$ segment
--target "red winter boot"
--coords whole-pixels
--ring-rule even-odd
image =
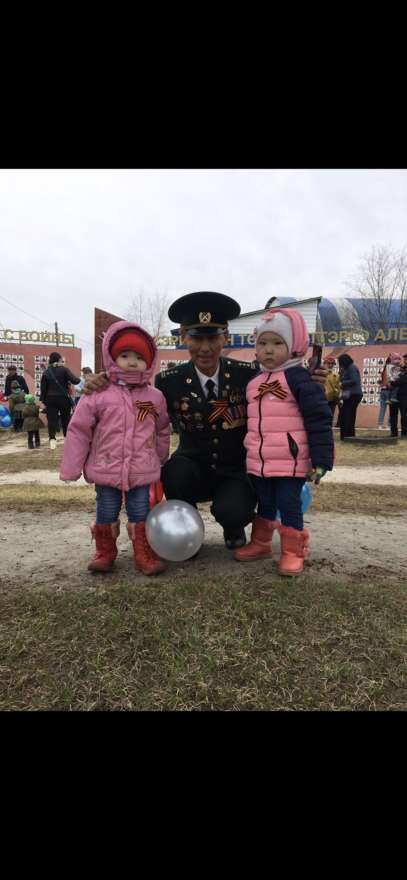
[[[92,537],[96,542],[96,552],[93,558],[88,565],[88,570],[106,572],[111,570],[117,555],[116,541],[120,531],[120,525],[119,521],[110,525],[98,524],[95,522],[91,523],[91,531]]]
[[[310,554],[308,543],[310,537],[309,532],[305,529],[301,531],[294,528],[280,525],[281,547],[281,555],[278,567],[280,574],[289,576],[299,574],[303,571],[303,562],[305,557]]]
[[[134,562],[136,569],[140,570],[147,575],[159,574],[167,569],[167,565],[157,556],[147,541],[145,530],[145,522],[127,523],[127,528],[129,537],[133,544],[134,556]]]
[[[249,544],[234,551],[233,556],[237,561],[250,561],[268,557],[272,555],[271,543],[274,530],[279,529],[280,525],[279,521],[272,521],[256,515],[252,528],[251,539]]]

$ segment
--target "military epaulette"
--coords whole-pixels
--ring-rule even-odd
[[[163,379],[164,379],[170,376],[179,375],[179,370],[180,369],[176,368],[174,369],[161,371],[158,375]]]
[[[235,360],[237,359],[224,358],[225,365],[226,363],[229,368],[229,366],[234,367],[232,366],[245,367],[251,367],[251,362],[246,361],[242,362]]]
[[[228,365],[230,364],[249,369],[253,369],[252,362],[246,362],[248,361],[243,362],[237,361],[228,361]]]

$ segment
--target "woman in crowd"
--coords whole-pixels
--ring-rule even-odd
[[[72,409],[72,399],[69,393],[69,385],[77,385],[80,381],[80,377],[76,377],[64,364],[63,358],[57,351],[49,356],[49,365],[41,377],[40,401],[45,405],[47,417],[50,446],[52,450],[56,448],[56,434],[58,426],[58,417],[60,417],[63,434],[66,435]]]
[[[340,439],[343,440],[347,437],[355,437],[355,425],[357,408],[362,399],[362,392],[360,372],[353,360],[348,354],[341,354],[338,358],[340,380],[342,391],[341,390],[342,403],[340,421]]]
[[[389,362],[385,368],[389,391],[389,400],[390,422],[391,436],[396,437],[398,436],[398,416],[400,409],[398,394],[399,394],[397,382],[400,375],[400,370],[402,363],[402,355],[397,352],[391,352],[388,359]]]
[[[378,419],[378,428],[385,430],[384,421],[390,397],[390,386],[387,367],[390,363],[390,355],[386,360],[379,380],[380,390],[380,407]],[[389,413],[388,427],[390,427],[390,411]]]
[[[396,353],[393,353],[394,364],[390,363],[390,368],[393,367],[390,382],[390,400],[389,404],[390,410],[390,418],[391,432],[392,436],[398,436],[398,412],[400,412],[401,422],[401,437],[407,437],[407,354],[399,355],[395,358]]]

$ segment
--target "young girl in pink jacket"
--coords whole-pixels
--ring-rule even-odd
[[[149,385],[157,359],[157,350],[153,339],[146,331],[133,322],[121,321],[111,325],[105,335],[102,346],[104,366],[109,379],[109,386],[103,391],[84,396],[69,423],[59,478],[64,481],[78,480],[82,473],[88,482],[96,484],[96,521],[91,524],[91,532],[96,544],[96,553],[87,568],[92,571],[110,571],[117,556],[116,540],[119,534],[119,515],[122,504],[123,492],[128,519],[127,530],[133,545],[135,567],[149,576],[166,570],[166,566],[156,555],[148,543],[145,531],[145,521],[149,511],[149,485],[160,479],[161,466],[168,459],[170,431],[166,402],[162,392]]]
[[[291,309],[272,309],[255,329],[256,341],[256,355],[262,370],[248,385],[246,391],[248,406],[248,427],[244,442],[247,451],[246,466],[258,498],[258,514],[254,520],[250,544],[235,551],[233,556],[239,561],[248,561],[271,556],[272,532],[276,529],[280,532],[281,545],[280,573],[284,575],[298,575],[303,569],[303,559],[308,553],[309,532],[303,526],[301,491],[307,477],[318,482],[327,470],[333,469],[333,453],[332,414],[322,388],[315,383],[303,365],[304,356],[309,346],[309,335],[301,313]],[[280,510],[281,524],[275,518]]]

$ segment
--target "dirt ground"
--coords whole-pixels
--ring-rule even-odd
[[[43,514],[9,509],[0,533],[1,566],[0,587],[5,588],[26,584],[42,589],[94,589],[102,584],[117,584],[134,578],[135,583],[154,580],[134,571],[131,547],[125,527],[125,516],[122,512],[122,532],[118,541],[119,554],[114,571],[104,577],[87,572],[87,564],[95,548],[90,539],[89,523],[92,517],[91,509],[48,513],[45,507]],[[406,512],[396,510],[392,516],[368,515],[312,512],[312,508],[305,514],[305,525],[311,532],[311,556],[306,567],[318,577],[346,577],[357,582],[366,579],[405,578],[407,573],[407,534],[405,526]],[[224,546],[221,527],[212,519],[207,503],[199,506],[205,527],[205,543],[196,559],[183,563],[171,563],[162,578],[173,581],[184,578],[190,573],[194,578],[209,571],[214,575],[231,577],[244,566],[235,562]],[[363,485],[407,485],[407,468],[403,466],[341,467],[324,477],[325,482],[357,483],[357,491],[362,491]],[[18,473],[5,473],[0,476],[0,484],[21,484],[62,485],[55,470],[25,470]],[[248,578],[276,574],[275,559],[244,565]],[[25,436],[10,439],[0,450],[0,454],[26,451]],[[68,484],[79,491],[86,484],[82,477],[78,482]],[[273,544],[277,560],[279,555],[279,541],[276,535]]]
[[[332,483],[352,483],[368,485],[388,485],[407,486],[407,466],[400,465],[389,467],[372,466],[359,469],[342,466],[325,475],[323,484]],[[17,473],[0,474],[0,484],[30,484],[57,486],[63,485],[60,480],[57,472],[46,470],[25,470]],[[78,481],[68,483],[70,487],[79,487],[88,485],[82,476]]]
[[[128,581],[130,577],[139,582],[154,581],[134,571],[131,547],[125,527],[125,517],[122,515],[122,531],[118,541],[119,552],[114,571],[106,576],[87,573],[87,564],[93,553],[89,530],[90,514],[86,511],[69,512],[40,515],[10,510],[0,536],[1,566],[0,587],[7,588],[24,584],[41,589],[94,589],[98,586]],[[343,515],[324,513],[312,514],[309,510],[305,516],[305,526],[310,530],[312,554],[307,564],[308,570],[325,577],[348,577],[353,580],[406,577],[407,569],[407,547],[401,536],[406,515],[400,514],[393,517],[352,515],[347,517],[345,526]],[[195,577],[210,571],[212,575],[229,576],[242,569],[243,565],[235,562],[224,546],[221,529],[211,516],[208,505],[201,505],[200,510],[205,526],[205,541],[198,556],[193,561],[169,564],[168,572],[160,577],[178,581],[190,574]],[[275,559],[245,564],[248,578],[276,573]],[[275,535],[273,545],[277,560],[279,555],[279,540]]]

